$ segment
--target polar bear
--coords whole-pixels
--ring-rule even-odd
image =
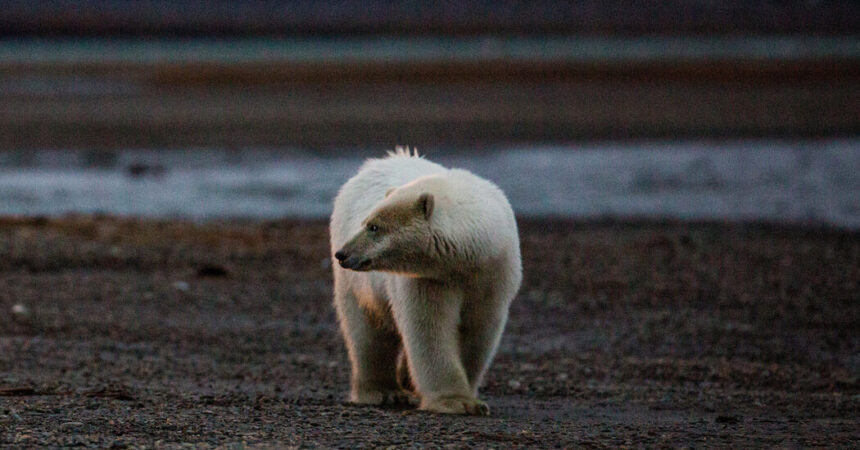
[[[368,160],[337,194],[330,224],[335,289],[334,302],[352,366],[350,401],[364,404],[411,403],[420,400],[419,409],[441,413],[489,415],[489,407],[477,397],[478,387],[493,358],[507,320],[510,303],[520,287],[522,275],[519,239],[514,214],[503,192],[492,183],[464,170],[444,168],[400,147],[385,158]]]

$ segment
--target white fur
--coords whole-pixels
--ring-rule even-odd
[[[519,288],[522,276],[518,232],[513,212],[503,193],[492,183],[464,170],[451,170],[399,149],[385,158],[368,160],[341,189],[336,199],[330,225],[332,255],[365,229],[365,219],[386,209],[410,204],[426,192],[432,195],[434,204],[430,218],[413,242],[408,234],[417,228],[403,228],[396,242],[402,246],[404,241],[423,253],[391,271],[358,272],[341,268],[334,260],[335,304],[352,365],[351,401],[377,404],[409,400],[409,395],[398,386],[397,369],[398,354],[403,352],[402,375],[407,369],[422,409],[450,413],[487,414],[489,409],[477,397],[478,387],[494,355],[507,319],[509,306]],[[396,240],[382,238],[372,251],[379,253]]]

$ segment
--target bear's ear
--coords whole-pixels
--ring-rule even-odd
[[[385,194],[385,198],[388,198],[393,192],[396,188],[397,187],[392,187],[388,189]]]
[[[434,195],[425,192],[419,196],[417,203],[418,210],[423,212],[425,219],[429,220],[432,214],[434,207]]]

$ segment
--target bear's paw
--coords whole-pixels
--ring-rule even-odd
[[[482,416],[488,416],[490,412],[488,405],[484,402],[476,398],[461,396],[447,396],[428,400],[423,403],[420,409],[432,412],[448,414],[464,414]]]
[[[351,393],[350,400],[353,403],[380,406],[416,406],[418,402],[417,398],[412,394],[402,390],[399,389],[395,390],[363,390]]]

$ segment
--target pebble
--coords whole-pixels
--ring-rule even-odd
[[[19,421],[19,422],[23,420],[22,417],[16,412],[18,411],[13,408],[8,411],[9,416],[11,416],[14,420]]]
[[[224,277],[229,277],[230,273],[228,269],[222,265],[209,263],[211,264],[205,264],[197,269],[197,277],[211,277],[215,278]]]
[[[82,427],[85,425],[81,422],[76,422],[72,421],[74,422],[67,422],[63,423],[58,427],[62,430],[67,430],[69,429]]]
[[[530,363],[524,363],[520,365],[520,370],[523,371],[528,371],[526,372],[534,371],[538,369],[537,365]]]
[[[12,310],[11,310],[14,315],[21,316],[28,316],[29,312],[28,308],[24,305],[20,303],[19,303],[12,305]]]
[[[11,309],[12,314],[11,318],[13,322],[24,323],[28,323],[30,319],[30,310],[24,305],[19,303],[13,305]]]
[[[179,281],[174,282],[172,286],[176,289],[182,292],[187,292],[190,290],[190,286],[187,282],[179,280]]]
[[[521,382],[517,380],[511,380],[508,382],[508,386],[513,389],[519,389],[521,386]]]
[[[740,420],[738,417],[726,415],[720,415],[715,418],[715,422],[719,424],[736,424],[740,422]]]

